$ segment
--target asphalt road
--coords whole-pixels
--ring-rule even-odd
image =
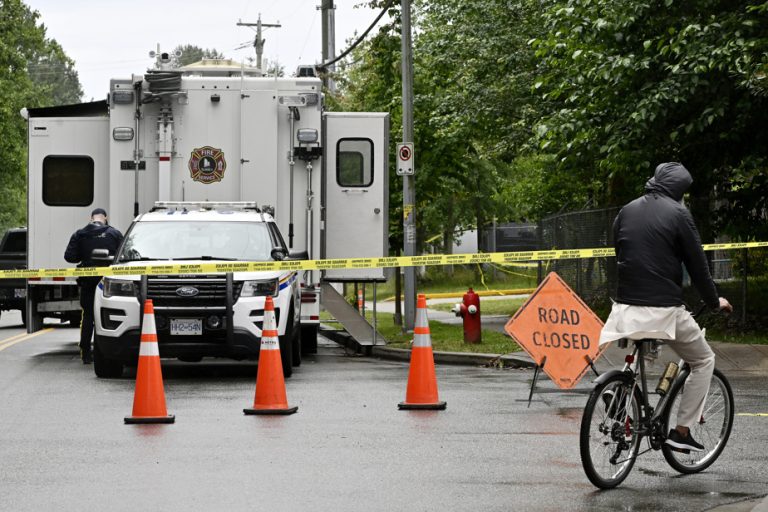
[[[768,416],[737,416],[731,440],[718,462],[706,473],[682,477],[668,467],[659,451],[645,454],[620,489],[598,493],[583,475],[578,452],[578,427],[589,386],[588,376],[574,392],[561,392],[545,379],[529,409],[525,406],[533,371],[452,366],[437,367],[440,397],[449,404],[444,412],[398,411],[396,404],[404,399],[408,364],[360,357],[330,342],[322,342],[318,355],[306,359],[287,382],[288,403],[300,407],[297,414],[284,417],[246,417],[241,410],[254,404],[256,364],[214,361],[192,364],[169,361],[163,364],[168,411],[177,417],[174,425],[123,425],[123,417],[131,413],[134,385],[132,377],[102,381],[77,359],[77,329],[55,328],[27,340],[17,315],[4,312],[0,321],[0,509],[17,511],[58,510],[276,510],[350,511],[371,510],[455,511],[502,510],[557,511],[615,510],[700,511],[731,503],[757,499],[768,494]],[[730,376],[737,399],[737,413],[767,413],[768,375],[745,372]]]

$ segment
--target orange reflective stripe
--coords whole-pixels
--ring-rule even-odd
[[[414,329],[414,334],[430,334],[430,330],[428,326],[425,327],[417,326]]]

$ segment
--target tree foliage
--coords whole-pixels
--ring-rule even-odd
[[[225,58],[224,54],[216,50],[215,48],[205,49],[192,44],[185,44],[179,45],[173,50],[171,57],[172,64],[176,67],[180,67],[195,63],[205,59],[223,59]]]
[[[768,29],[764,19],[765,6],[751,1],[700,0],[692,3],[672,0],[641,1],[625,0],[570,0],[547,2],[541,19],[548,35],[531,41],[540,59],[541,77],[533,86],[550,109],[536,126],[541,149],[557,154],[557,171],[578,177],[598,204],[620,204],[641,191],[643,183],[660,161],[681,161],[694,175],[692,208],[707,234],[713,200],[734,193],[733,179],[748,189],[758,185],[752,175],[764,173],[763,145],[766,135],[766,98],[761,80],[765,70],[765,39]],[[733,222],[729,222],[732,231],[746,233]]]
[[[619,205],[638,195],[657,163],[673,160],[684,162],[695,178],[690,204],[706,238],[723,231],[744,238],[768,236],[766,154],[768,83],[768,4],[763,0],[484,0],[414,0],[415,113],[418,219],[423,237],[450,233],[490,221],[495,216],[500,220],[535,219],[560,210]],[[397,140],[400,117],[399,10],[391,9],[391,23],[340,68],[341,103],[346,110],[385,110],[392,113],[393,140]],[[401,189],[397,180],[391,190]],[[381,0],[369,3],[380,8]]]
[[[417,2],[414,11],[415,29],[414,44],[414,116],[416,159],[416,206],[419,241],[443,238],[445,250],[450,251],[454,235],[463,230],[490,223],[494,217],[512,216],[508,201],[502,196],[503,185],[513,168],[510,163],[530,135],[524,118],[530,110],[531,50],[520,26],[530,23],[530,12],[522,2],[484,0],[468,4],[459,0],[443,0],[436,2]],[[340,66],[338,108],[353,110],[383,110],[391,113],[392,141],[401,141],[401,81],[399,8],[390,10],[391,21],[353,54],[351,59]],[[390,185],[392,206],[401,204],[402,181],[397,177]],[[511,81],[499,78],[523,66],[528,61],[528,72]],[[401,233],[402,214],[394,212],[392,233]],[[381,2],[373,2],[373,6],[380,7]]]
[[[74,61],[67,56],[59,44],[54,40],[49,40],[43,49],[32,57],[28,63],[28,69],[31,80],[40,88],[40,93],[46,98],[47,105],[63,105],[77,103],[81,101],[83,93]]]
[[[27,128],[24,120],[19,113],[24,108],[47,106],[63,103],[73,103],[80,100],[82,92],[74,65],[55,40],[47,38],[45,27],[38,23],[39,13],[31,10],[19,0],[0,0],[0,152],[3,156],[3,165],[0,171],[0,227],[18,226],[26,223],[26,152]]]

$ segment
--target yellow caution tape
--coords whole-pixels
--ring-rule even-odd
[[[4,270],[0,272],[0,279],[17,279],[66,277],[188,274],[203,274],[235,272],[285,271],[386,268],[421,266],[462,265],[487,264],[507,264],[523,262],[604,257],[615,257],[614,248],[603,248],[464,254],[433,254],[417,256],[384,257],[374,258],[347,258],[316,260],[264,261],[254,262],[209,262],[196,264],[168,262],[133,266],[119,265],[104,267]],[[768,242],[747,242],[743,243],[708,244],[703,246],[705,251],[768,247]]]

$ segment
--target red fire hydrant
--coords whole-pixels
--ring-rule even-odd
[[[463,317],[464,343],[481,343],[481,325],[480,302],[480,297],[470,287],[467,293],[463,295],[463,302],[455,305],[452,311],[458,316]]]

